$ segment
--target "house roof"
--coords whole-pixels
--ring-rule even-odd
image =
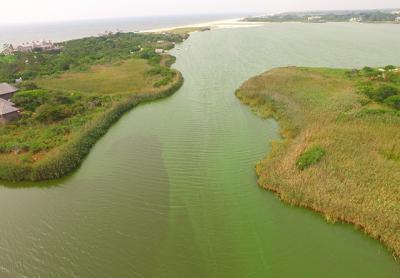
[[[0,98],[0,104],[3,104],[1,105],[5,104],[10,106],[14,106],[16,105],[12,102],[11,101]]]
[[[14,112],[18,111],[20,110],[12,105],[14,105],[13,103],[0,98],[0,116],[8,114]]]
[[[8,84],[9,83],[0,83],[0,95],[2,95],[16,92],[17,91],[19,90],[13,86]]]

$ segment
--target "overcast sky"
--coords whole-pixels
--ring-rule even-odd
[[[56,21],[103,18],[159,15],[195,14],[218,13],[266,13],[288,11],[315,10],[320,9],[359,9],[382,8],[400,8],[400,0],[10,0],[1,0],[0,8],[2,11],[0,19],[0,24],[20,22]]]

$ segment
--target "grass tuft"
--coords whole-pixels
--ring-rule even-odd
[[[304,170],[315,164],[321,160],[326,154],[326,150],[318,146],[316,146],[309,149],[300,155],[296,162],[297,167],[301,170]]]

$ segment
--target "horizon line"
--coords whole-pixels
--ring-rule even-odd
[[[142,15],[120,16],[94,17],[90,17],[78,19],[45,20],[19,21],[0,22],[0,26],[20,25],[31,24],[47,24],[51,23],[55,24],[60,23],[69,23],[87,21],[96,21],[94,20],[102,21],[123,19],[144,18],[159,17],[200,16],[210,16],[214,15],[216,16],[243,15],[247,14],[247,16],[257,16],[274,14],[295,13],[315,12],[344,11],[372,11],[395,10],[400,10],[400,7],[389,7],[387,8],[365,8],[339,9],[314,9],[294,10],[290,10],[271,12],[266,11],[264,12],[257,11],[241,12],[232,12],[226,13],[222,12],[220,13],[216,12],[206,13],[193,13],[161,14],[146,14]]]

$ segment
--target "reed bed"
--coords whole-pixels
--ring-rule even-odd
[[[236,94],[243,103],[249,105],[255,113],[263,117],[274,117],[281,123],[283,140],[279,142],[274,142],[271,154],[257,164],[256,169],[259,179],[259,185],[276,193],[279,198],[292,205],[309,208],[322,213],[329,222],[343,221],[351,223],[372,237],[381,241],[392,250],[396,258],[400,256],[400,155],[400,112],[380,104],[372,103],[363,95],[358,92],[359,78],[348,78],[347,70],[333,69],[319,69],[290,67],[275,69],[253,78],[243,84]],[[323,149],[323,155],[306,168],[298,167],[297,163],[303,154],[314,148]]]

